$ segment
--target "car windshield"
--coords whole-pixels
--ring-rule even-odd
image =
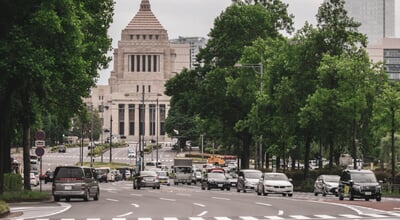
[[[332,175],[333,176],[324,176],[324,180],[327,182],[339,182],[340,178],[340,176],[336,176]]]
[[[153,171],[141,171],[140,176],[157,176],[157,173]]]
[[[175,172],[184,173],[191,173],[191,168],[189,167],[176,167],[174,168]]]
[[[377,183],[375,175],[371,173],[353,173],[352,176],[352,180],[356,183]]]
[[[167,176],[167,172],[165,171],[157,171],[155,172],[159,175],[158,176],[162,177],[166,177]]]
[[[56,175],[57,178],[82,178],[83,176],[83,174],[82,169],[78,168],[69,167],[67,168],[59,168]]]
[[[264,174],[264,179],[269,180],[283,180],[287,181],[288,179],[286,175],[284,174]]]
[[[245,177],[249,179],[259,179],[261,177],[262,173],[256,172],[248,172],[244,174]]]
[[[225,179],[225,175],[221,173],[208,173],[208,178],[219,179]]]

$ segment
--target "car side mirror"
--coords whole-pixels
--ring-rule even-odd
[[[350,180],[349,182],[350,186],[353,186],[354,183],[353,180]]]
[[[293,181],[292,178],[287,179],[290,181],[288,182],[292,182]]]

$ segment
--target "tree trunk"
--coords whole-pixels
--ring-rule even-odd
[[[249,161],[250,151],[251,135],[247,134],[244,134],[242,137],[243,150],[241,156],[241,169],[248,169],[249,167]]]
[[[30,129],[28,123],[24,122],[22,126],[23,128],[23,152],[24,172],[24,189],[27,190],[31,190],[30,179],[30,173],[31,169],[30,162]]]
[[[10,157],[11,153],[10,151],[11,139],[12,123],[13,125],[11,114],[11,108],[6,108],[11,106],[11,97],[10,93],[6,91],[5,95],[1,101],[1,106],[4,106],[0,110],[0,121],[1,119],[0,128],[0,195],[2,195],[4,191],[4,173],[8,173],[11,172],[11,162]]]
[[[395,111],[392,107],[391,111],[392,115],[392,119],[391,136],[391,170],[391,175],[392,183],[394,183],[395,177],[395,156],[396,158],[395,149]]]
[[[304,167],[304,177],[305,179],[308,175],[309,171],[309,164],[310,152],[311,138],[308,134],[306,137],[305,144],[305,150]]]

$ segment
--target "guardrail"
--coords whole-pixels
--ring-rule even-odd
[[[400,184],[383,183],[382,186],[382,191],[383,193],[392,194],[400,195]]]

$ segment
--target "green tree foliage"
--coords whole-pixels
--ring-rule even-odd
[[[0,67],[2,71],[0,83],[0,104],[9,108],[1,108],[0,116],[3,122],[0,126],[1,135],[0,142],[1,152],[0,159],[1,163],[0,175],[9,171],[10,166],[9,155],[9,145],[12,131],[19,128],[23,132],[24,154],[24,179],[29,179],[29,129],[45,111],[54,115],[61,121],[68,121],[82,105],[82,96],[87,96],[91,87],[95,85],[95,79],[98,75],[98,69],[106,66],[109,60],[106,56],[106,52],[110,49],[111,41],[107,35],[107,30],[112,20],[114,2],[110,0],[92,0],[81,2],[70,0],[38,2],[10,1],[6,0],[1,3],[1,8],[6,12],[1,14],[0,31]],[[30,190],[29,181],[25,181],[25,188]]]

